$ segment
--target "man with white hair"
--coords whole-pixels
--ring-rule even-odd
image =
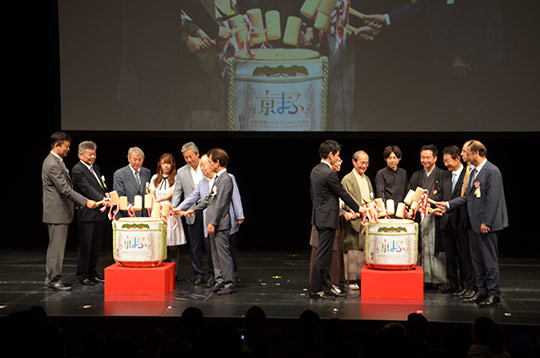
[[[113,189],[117,192],[119,196],[127,196],[128,204],[133,203],[136,195],[144,196],[147,184],[151,178],[151,172],[148,168],[142,167],[145,158],[144,153],[139,147],[131,147],[128,151],[128,165],[115,171],[113,177]],[[136,216],[148,216],[148,212],[147,209],[143,209],[135,213]]]

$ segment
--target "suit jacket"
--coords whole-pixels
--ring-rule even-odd
[[[239,225],[237,224],[237,220],[245,220],[240,194],[234,175],[229,174],[232,180],[233,186],[233,190],[230,208],[231,228],[230,233],[231,235],[239,231]],[[197,204],[201,200],[207,197],[210,192],[210,180],[206,177],[204,177],[198,184],[194,191],[179,205],[179,210],[187,210]],[[203,210],[203,227],[205,236],[208,236],[207,229],[207,221],[206,217],[207,209]]]
[[[138,185],[129,164],[128,165],[115,171],[113,177],[113,187],[119,196],[127,196],[128,199],[128,203],[133,203],[135,195],[140,195],[144,197],[146,190],[146,183],[149,183],[151,177],[151,173],[149,169],[144,167],[140,167],[140,185]],[[143,215],[147,215],[147,210],[143,209]],[[141,215],[141,212],[137,212],[137,215]]]
[[[79,161],[72,169],[73,182],[74,188],[77,192],[94,201],[101,201],[105,196],[106,190],[103,182],[100,186],[101,178],[101,172],[99,166],[94,164],[93,168],[100,182],[96,178],[86,165]],[[79,221],[89,222],[96,221],[103,221],[107,219],[107,212],[101,212],[100,208],[91,209],[85,206],[79,206],[77,212]]]
[[[362,227],[361,223],[362,219],[358,218],[356,219],[347,221],[344,226],[344,235],[343,239],[345,248],[347,250],[352,250],[363,249],[364,245],[364,237],[361,231]],[[341,182],[346,191],[348,192],[357,203],[362,204],[362,193],[355,176],[354,170],[344,176]],[[371,182],[367,176],[366,177],[369,192],[368,195],[373,201],[373,187]]]
[[[390,20],[392,25],[398,25],[425,12],[431,45],[435,60],[440,66],[450,70],[455,56],[460,56],[472,65],[474,70],[479,69],[486,69],[494,66],[503,60],[505,55],[502,20],[501,0],[455,0],[454,4],[448,5],[446,0],[417,0],[389,13]]]
[[[229,231],[231,227],[230,208],[233,190],[233,184],[230,175],[225,171],[220,173],[211,189],[209,194],[193,207],[193,210],[200,211],[207,209],[206,220],[206,225],[213,224],[216,231]]]
[[[466,166],[464,166],[457,180],[454,190],[452,190],[452,171],[449,170],[443,173],[439,185],[438,193],[432,198],[437,201],[448,201],[461,196],[461,192],[466,171]],[[466,229],[467,225],[467,214],[466,207],[463,207],[459,210],[445,213],[444,215],[440,217],[440,229],[443,230],[449,225],[455,230]]]
[[[471,175],[471,181],[464,196],[453,199],[449,201],[450,212],[466,204],[470,223],[473,230],[477,233],[481,233],[481,223],[490,227],[492,232],[499,231],[509,226],[503,183],[502,176],[499,169],[487,160],[484,166],[473,180]]]
[[[355,212],[359,212],[359,205],[341,185],[338,175],[325,163],[321,162],[312,169],[310,176],[310,187],[312,206],[312,211],[311,224],[320,227],[336,229],[339,212],[339,197],[343,200],[345,204]]]
[[[175,187],[172,198],[171,203],[172,207],[178,207],[182,201],[190,195],[195,189],[196,185],[193,181],[191,173],[191,167],[188,163],[180,168],[177,172],[175,180]],[[192,225],[195,221],[195,216],[186,219],[186,223]]]
[[[59,158],[58,158],[50,152],[43,162],[41,175],[42,181],[42,192],[43,211],[42,222],[50,224],[68,224],[72,222],[74,213],[74,204],[85,207],[87,199],[82,195],[78,193],[74,190],[70,176],[66,168]]]

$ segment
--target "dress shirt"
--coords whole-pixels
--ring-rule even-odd
[[[85,162],[81,160],[80,162],[86,167],[88,168],[88,169],[94,176],[100,185],[102,188],[103,186],[103,185],[100,179],[97,175],[93,168],[93,166],[91,165],[86,164]]]
[[[453,191],[457,182],[458,178],[459,178],[464,167],[465,166],[461,165],[460,168],[452,172],[452,191]]]
[[[190,167],[190,171],[192,176],[193,182],[195,187],[203,177],[203,175],[200,166],[200,162],[197,167],[197,170],[194,170],[193,167]]]

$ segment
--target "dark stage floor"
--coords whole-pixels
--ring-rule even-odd
[[[129,297],[116,301],[104,300],[103,285],[90,287],[74,284],[71,292],[64,293],[47,291],[43,287],[45,252],[9,250],[2,250],[0,254],[0,316],[37,305],[43,306],[48,314],[55,317],[85,317],[89,318],[108,317],[179,317],[186,307],[193,306],[199,307],[206,317],[225,318],[240,318],[250,306],[256,305],[263,308],[269,319],[296,319],[307,308],[314,310],[323,318],[339,318],[345,320],[404,321],[410,312],[422,312],[430,322],[451,323],[471,323],[477,316],[488,316],[500,324],[507,325],[527,326],[540,324],[540,259],[514,258],[501,258],[502,302],[495,308],[479,308],[472,304],[466,304],[451,295],[445,295],[433,290],[426,290],[424,302],[362,302],[358,292],[349,292],[346,299],[315,301],[308,299],[307,283],[309,252],[243,251],[239,253],[240,266],[238,292],[229,296],[205,295],[203,285],[196,287],[189,280],[192,275],[188,254],[182,253],[181,276],[174,292],[164,298],[154,297],[143,299],[139,297]],[[67,251],[64,263],[64,282],[75,283],[76,251]],[[100,264],[101,269],[113,263],[112,254],[103,252]]]

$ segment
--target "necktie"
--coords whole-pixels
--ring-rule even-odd
[[[452,192],[454,191],[456,183],[457,174],[458,173],[454,172],[452,174]]]
[[[138,187],[140,188],[141,185],[139,175],[139,171],[135,171],[135,177]]]
[[[462,188],[461,195],[462,196],[464,195],[467,187],[469,175],[470,170],[470,166],[467,166],[466,171]]]
[[[103,188],[103,185],[101,181],[97,175],[93,168],[93,164],[91,167],[90,165],[90,169],[92,173],[97,180],[100,186]]]

